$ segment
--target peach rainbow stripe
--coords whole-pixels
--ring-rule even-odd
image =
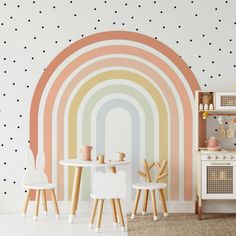
[[[152,69],[145,65],[137,61],[132,60],[128,59],[112,58],[99,61],[89,66],[78,74],[75,77],[68,86],[63,95],[61,99],[61,104],[59,105],[58,120],[58,152],[58,159],[63,158],[64,149],[63,151],[64,133],[64,128],[62,128],[64,124],[64,120],[63,119],[65,111],[65,107],[68,97],[71,93],[72,89],[76,86],[82,78],[84,78],[94,71],[105,67],[120,66],[131,68],[138,70],[140,70],[159,85],[161,90],[165,91],[168,99],[171,110],[171,115],[176,118],[171,120],[171,128],[172,132],[171,141],[171,177],[172,175],[171,182],[172,189],[171,193],[171,197],[174,201],[178,199],[178,193],[179,189],[178,182],[179,178],[178,163],[178,150],[179,146],[178,133],[179,132],[178,127],[178,111],[175,99],[171,91],[166,84],[162,77]],[[80,89],[74,97],[83,97],[82,92],[81,94]],[[75,149],[72,156],[76,156],[76,146],[74,145],[78,143],[77,141],[72,145]],[[146,88],[145,81],[142,87]],[[49,122],[50,117],[46,118]],[[94,79],[92,79],[94,83],[92,84],[95,85]],[[47,137],[50,137],[48,133],[47,132]],[[103,82],[102,78],[99,82]],[[71,139],[68,143],[72,143]],[[59,176],[63,176],[63,174],[59,174]]]
[[[43,90],[52,74],[59,65],[70,55],[74,52],[87,45],[100,41],[108,40],[113,39],[121,39],[134,41],[146,44],[154,48],[162,53],[168,57],[180,70],[183,74],[187,80],[192,90],[193,91],[199,88],[198,84],[194,76],[187,66],[178,55],[173,52],[173,51],[163,44],[149,37],[135,33],[127,32],[106,32],[90,36],[82,40],[75,43],[66,49],[54,59],[45,72],[42,76],[37,86],[33,97],[31,109],[30,126],[31,124],[30,133],[31,147],[34,153],[36,153],[38,148],[37,146],[38,126],[38,111],[40,100]],[[188,162],[187,158],[189,157],[185,155],[185,159],[189,168],[185,167],[185,190],[189,187],[193,187],[188,183],[191,182],[192,176],[191,172],[192,160]],[[189,200],[191,197],[191,193],[185,193],[185,199]]]
[[[68,131],[68,147],[69,145],[68,154],[69,158],[71,157],[75,157],[77,153],[76,146],[77,148],[77,112],[81,102],[83,98],[90,89],[96,84],[106,81],[111,80],[115,80],[116,78],[128,80],[138,84],[144,87],[152,97],[154,101],[159,112],[161,124],[160,127],[160,135],[161,137],[159,146],[160,148],[160,161],[164,160],[168,160],[168,144],[167,146],[168,138],[168,120],[167,111],[163,100],[161,96],[156,89],[151,83],[141,76],[132,72],[119,70],[111,70],[113,71],[104,72],[100,74],[95,76],[82,86],[80,90],[76,94],[73,98],[71,105],[69,114]],[[69,196],[69,200],[71,196],[72,183],[73,177],[73,171],[69,170],[68,176]],[[59,142],[58,147],[62,146]]]
[[[178,161],[178,148],[179,148],[177,135],[178,135],[178,118],[179,117],[175,115],[178,114],[178,111],[175,100],[170,90],[163,79],[159,80],[164,82],[161,83],[158,79],[157,82],[162,84],[163,91],[166,91],[170,106],[175,106],[173,113],[177,118],[172,120],[174,124],[171,126],[173,127],[172,131],[173,135],[171,137],[176,140],[171,142],[173,145],[171,149],[172,153],[171,155],[171,159],[175,165],[171,165],[171,174],[172,172],[171,184],[173,188],[171,199],[176,200],[178,199],[179,180]],[[130,47],[124,46],[112,46],[108,47],[105,47],[93,50],[90,52],[84,55],[85,58],[89,57],[90,58],[96,57],[99,55],[106,53],[107,48],[112,48],[112,52],[110,49],[109,52],[115,54],[119,52],[146,58],[144,57],[144,51],[137,48]],[[83,55],[69,64],[59,76],[59,80],[65,80],[71,72],[81,64],[86,61],[82,59]],[[169,78],[178,79],[177,76],[162,60],[154,57],[159,60],[155,62],[156,66],[158,64],[162,65],[160,69],[163,69]],[[47,145],[49,147],[44,149],[49,151],[47,156],[51,155],[50,145],[51,139],[50,140],[51,134],[49,133],[51,124],[47,124],[49,125],[45,125],[45,133],[47,130],[47,134],[44,141]],[[126,67],[128,63],[128,65],[139,70],[146,66],[140,63],[135,66],[138,62],[134,61],[133,63],[128,61],[129,60],[125,59],[127,63],[120,64]],[[67,92],[67,97],[61,99],[64,101],[64,105],[67,101],[68,97],[71,93],[71,91],[75,86],[78,82],[77,80],[69,85],[70,89],[70,92]],[[186,141],[189,140],[189,136],[191,139],[191,123],[186,122],[186,126],[189,127],[188,132],[189,133],[188,138],[186,135]],[[191,122],[191,109],[188,111],[186,111],[187,117],[185,118]],[[60,128],[62,124],[60,121],[58,124],[58,137],[65,136],[60,134]],[[162,78],[157,74],[154,75],[154,71],[150,72],[153,79],[158,78]],[[45,117],[45,122],[49,123],[52,122],[51,117]],[[59,160],[62,153],[63,155],[63,150],[58,150]],[[186,103],[188,99],[183,100],[182,102],[186,101],[184,105],[185,109],[188,107]],[[79,74],[78,77],[83,78],[86,76],[83,74]],[[112,66],[118,65],[120,58]],[[87,73],[91,73],[93,71],[91,69],[87,69]],[[104,67],[108,65],[109,61],[104,62]],[[53,103],[51,103],[51,107],[50,112],[52,112]],[[60,141],[58,147],[62,147],[62,143]],[[59,178],[61,178],[64,176],[60,173]],[[60,172],[62,169],[62,167],[58,167]],[[59,113],[64,114],[64,110]],[[182,88],[181,93],[185,92]],[[62,183],[61,179],[58,183]],[[54,92],[56,97],[57,92]],[[49,112],[44,114],[50,114]],[[88,55],[91,53],[93,55]]]
[[[159,74],[145,65],[139,62],[133,60],[125,59],[117,59],[108,59],[104,61],[97,62],[102,64],[102,66],[95,68],[98,69],[108,66],[121,66],[133,68],[137,70],[141,70],[144,74],[146,74],[150,77],[155,81],[155,78],[159,78],[156,83],[160,84],[162,90],[166,92],[167,98],[171,107],[172,111],[172,115],[176,119],[172,119],[172,123],[171,128],[172,132],[171,141],[172,146],[171,151],[171,161],[176,164],[171,165],[171,186],[173,186],[173,191],[171,191],[171,200],[178,200],[179,184],[179,176],[178,153],[179,153],[178,148],[179,148],[178,141],[179,143],[178,136],[178,121],[178,111],[175,99],[171,91]],[[86,68],[86,73],[82,70],[84,73],[79,73],[76,77],[78,78],[72,81],[66,90],[66,97],[62,96],[63,106],[64,107],[73,88],[74,88],[81,78],[83,78],[94,71],[91,65]],[[65,110],[63,107],[61,111],[60,104],[59,111],[60,114],[58,119],[58,139],[62,139],[58,141],[58,145],[59,149],[63,147],[62,143],[63,141],[64,134],[61,134],[60,128],[63,124],[63,120],[59,117],[63,117]],[[64,75],[64,79],[82,62],[78,58],[73,62],[74,64],[78,60],[76,65],[68,65],[65,70],[66,70],[66,75]],[[167,70],[166,65],[165,69],[165,73],[171,78],[173,77],[173,71]],[[186,126],[189,127],[189,137],[185,136],[188,140],[190,135],[191,138],[191,123],[186,122]],[[187,115],[186,119],[191,120],[191,111],[186,111]],[[62,158],[63,150],[57,151],[59,159]],[[123,47],[119,47],[115,52],[119,52],[123,53]],[[45,142],[49,143],[50,134],[48,132]],[[51,117],[44,118],[47,122],[51,122]],[[109,60],[113,60],[115,62],[111,64]],[[187,105],[185,101],[184,107],[187,109]],[[63,174],[59,174],[60,178],[62,178]],[[70,66],[73,68],[69,71]],[[125,47],[126,51],[127,54],[127,47]],[[101,53],[97,50],[96,50],[99,54]],[[183,94],[184,92],[182,89],[181,91]],[[64,73],[63,71],[60,76]]]
[[[178,125],[173,125],[172,126],[172,131],[173,135],[171,137],[176,140],[171,142],[172,145],[171,152],[172,150],[171,159],[175,164],[171,165],[171,177],[172,175],[171,181],[172,179],[171,185],[173,188],[172,195],[176,194],[176,198],[172,197],[173,201],[178,199],[178,181],[179,177],[178,168],[177,162],[178,164],[178,144],[175,142],[178,142],[178,130],[176,133],[175,130],[178,129]],[[127,66],[132,67],[134,63],[129,63],[127,59],[124,60],[126,60],[123,64],[123,66]],[[46,139],[51,137],[49,133],[48,132],[44,142],[49,143],[49,140]],[[159,78],[161,77],[157,74],[154,75],[152,72],[152,78]],[[168,87],[164,85],[163,87],[162,85],[162,90],[167,91],[168,91]],[[175,100],[172,94],[172,100],[169,104],[175,104]],[[176,120],[172,119],[172,122],[175,123],[175,122],[178,124],[178,116],[176,116]],[[141,63],[135,67],[138,69],[143,68]],[[178,113],[177,106],[173,113],[173,115],[178,114]],[[118,65],[120,65],[118,59],[113,65],[113,66]],[[77,76],[79,78],[84,78],[84,75],[82,73]],[[52,118],[48,117],[47,117],[44,119],[50,122]],[[62,150],[58,150],[57,154],[63,153]],[[104,66],[108,66],[108,61],[104,63]],[[169,97],[170,97],[171,91],[168,92],[170,93],[166,92],[168,96]],[[58,146],[59,148],[63,146],[64,145],[59,144]],[[75,86],[74,82],[72,86],[71,84],[71,88]],[[92,72],[90,69],[86,69],[91,73]],[[71,93],[71,90],[68,94],[68,97]],[[58,128],[62,126],[60,123]],[[142,71],[146,73],[145,69]],[[60,174],[59,174],[59,176],[64,176]],[[176,191],[174,191],[175,189],[176,187]],[[58,136],[60,137],[59,133]],[[115,60],[117,59],[112,59]],[[159,80],[162,81],[164,80]],[[59,129],[58,130],[60,133]]]
[[[176,187],[177,184],[176,197],[176,199],[173,198],[173,200],[177,200],[178,198],[178,177],[179,179],[178,172],[178,164],[177,166],[178,161],[178,157],[176,158],[175,159],[175,154],[177,157],[178,153],[178,150],[174,150],[174,148],[178,149],[178,144],[173,141],[172,142],[172,149],[171,149],[173,152],[171,156],[171,161],[172,159],[175,164],[171,165],[172,172],[171,177],[172,175],[172,182],[171,186],[173,187],[172,196],[175,192],[174,190]],[[178,135],[178,131],[174,133],[175,129],[178,129],[178,125],[172,125],[173,129],[172,130],[172,134],[173,132],[172,138],[178,140],[177,133]],[[125,66],[129,65],[129,67],[132,67],[131,63],[127,63],[127,58],[126,60],[123,64],[123,66]],[[178,117],[177,115],[176,120],[172,120],[174,124],[175,123],[178,123]],[[178,113],[177,106],[173,113],[174,114],[178,114]],[[152,75],[153,78],[157,78],[161,76],[158,75]],[[173,96],[172,101],[170,104],[174,104],[175,102],[175,100]],[[119,65],[118,59],[113,65]],[[141,68],[139,64],[138,66],[137,64],[136,69],[140,69]],[[85,76],[81,74],[77,76],[80,78]],[[58,150],[58,154],[63,153],[62,150]],[[50,118],[46,118],[46,120],[50,121],[51,120]],[[63,146],[62,145],[58,144],[59,148]],[[74,87],[75,84],[74,83],[71,87],[71,88]],[[47,137],[51,137],[50,136],[47,132]],[[164,92],[166,89],[164,86],[163,88]],[[108,65],[106,61],[105,65]],[[61,127],[61,124],[59,124],[59,127]],[[48,141],[46,140],[44,141],[48,143]],[[59,176],[64,176],[60,174],[59,174]],[[69,91],[68,96],[70,93]],[[88,71],[91,72],[91,70]],[[59,135],[58,135],[59,137],[61,136]]]

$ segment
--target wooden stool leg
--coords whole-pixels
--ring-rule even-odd
[[[99,201],[99,209],[98,214],[97,223],[96,227],[95,232],[99,232],[100,226],[101,226],[102,214],[104,201],[105,200],[101,199]]]
[[[113,199],[109,200],[111,201],[112,210],[113,218],[114,225],[116,228],[118,224],[117,217],[117,213],[115,204],[115,200]]]
[[[131,215],[131,219],[135,219],[134,218],[136,214],[139,201],[141,192],[141,189],[138,189],[136,193],[135,202],[133,210]]]
[[[38,217],[39,208],[40,196],[40,190],[36,190],[36,206],[34,220],[37,221]]]
[[[27,211],[27,209],[30,197],[30,191],[32,190],[28,189],[27,193],[26,198],[22,212],[22,217],[24,217]]]
[[[50,189],[51,198],[53,202],[55,211],[56,213],[56,218],[59,218],[60,216],[60,215],[57,202],[54,189]]]
[[[92,213],[90,218],[89,227],[90,229],[94,223],[95,216],[97,208],[98,203],[98,199],[94,199],[93,208]]]
[[[149,190],[145,190],[144,192],[143,207],[142,215],[145,215],[147,210],[147,206],[148,200]]]
[[[159,191],[162,203],[164,215],[164,217],[167,217],[168,216],[167,205],[166,207],[166,202],[164,194],[164,190],[162,189],[159,190]]]
[[[43,207],[44,214],[47,215],[47,207],[46,194],[46,190],[41,190],[42,195]]]
[[[156,220],[157,220],[157,212],[156,201],[155,190],[151,190],[152,205],[153,211],[153,219]]]
[[[119,221],[121,225],[121,229],[124,233],[125,230],[125,227],[123,215],[121,206],[120,199],[115,199],[115,203],[119,218]]]

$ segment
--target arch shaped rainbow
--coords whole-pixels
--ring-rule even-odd
[[[191,200],[193,195],[192,176],[192,163],[191,152],[193,140],[193,93],[199,86],[196,79],[184,61],[172,50],[162,43],[147,36],[141,34],[129,32],[112,31],[95,34],[76,42],[61,52],[50,64],[40,79],[33,96],[30,115],[30,144],[34,154],[38,152],[38,145],[42,145],[45,151],[46,159],[46,171],[50,179],[52,179],[52,170],[57,169],[57,178],[61,180],[64,176],[59,167],[55,166],[56,161],[52,162],[52,149],[53,144],[56,143],[57,147],[57,157],[64,158],[64,152],[60,152],[60,147],[68,145],[68,157],[76,156],[77,152],[77,134],[74,129],[77,125],[76,119],[79,106],[85,95],[95,86],[103,80],[111,81],[117,79],[121,79],[132,81],[141,85],[152,97],[156,104],[160,114],[159,124],[160,130],[156,130],[161,137],[159,141],[160,153],[160,159],[167,159],[170,152],[170,200]],[[184,113],[184,130],[179,130],[179,105]],[[52,133],[53,117],[56,117],[58,139],[56,139]],[[64,135],[64,129],[60,129],[60,125],[65,125],[65,120],[68,120],[68,133]],[[184,144],[184,155],[180,156],[181,142]],[[78,84],[82,85],[79,90],[73,92],[73,88]],[[64,119],[66,108],[69,109],[68,118]],[[180,132],[183,132],[183,141],[179,140]],[[55,111],[56,103],[58,103],[58,110]],[[180,168],[184,171],[182,175]],[[175,102],[179,99],[180,103]],[[166,112],[169,108],[170,113]],[[168,104],[166,107],[165,100]],[[63,195],[59,198],[63,199]],[[59,181],[60,184],[64,181]],[[182,179],[183,183],[179,180]]]

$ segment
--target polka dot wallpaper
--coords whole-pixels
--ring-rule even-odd
[[[29,130],[30,106],[34,91],[41,76],[48,64],[63,50],[74,42],[93,34],[106,31],[129,31],[144,34],[165,44],[177,53],[188,65],[197,79],[201,89],[210,90],[233,90],[236,84],[236,1],[214,0],[173,0],[169,1],[163,0],[148,0],[144,1],[134,0],[89,0],[85,1],[79,0],[53,0],[49,1],[37,0],[0,0],[0,7],[0,201],[23,199],[24,191],[20,185],[21,178],[24,172],[24,164],[23,159],[25,151],[30,142]]]

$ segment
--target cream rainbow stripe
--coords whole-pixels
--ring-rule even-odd
[[[154,136],[153,131],[153,120],[153,115],[149,116],[152,112],[152,111],[149,107],[149,111],[147,111],[149,104],[144,99],[140,98],[141,94],[140,93],[138,97],[137,95],[137,91],[134,90],[132,93],[133,88],[127,88],[123,85],[113,85],[112,87],[100,89],[99,92],[100,96],[96,93],[91,96],[93,97],[89,100],[89,104],[86,104],[86,109],[91,111],[90,112],[84,111],[84,121],[82,126],[80,127],[84,127],[84,128],[82,132],[84,135],[86,130],[86,134],[85,136],[89,137],[91,130],[90,132],[89,126],[91,114],[94,108],[90,108],[91,106],[91,102],[94,107],[96,105],[96,101],[100,101],[101,97],[107,94],[107,92],[110,93],[114,93],[120,90],[120,92],[124,93],[128,93],[138,100],[142,107],[145,112],[147,120],[146,123],[147,131],[146,136],[146,140],[148,140]],[[147,147],[148,151],[143,155],[140,157],[142,158],[146,157],[151,160],[153,160],[153,151],[151,151],[153,148],[153,142],[147,142]],[[87,137],[83,143],[89,143],[90,140]],[[136,167],[136,172],[134,171],[136,173],[137,173],[137,169]],[[138,157],[135,158],[139,158],[139,155]]]
[[[171,200],[179,200],[179,179],[175,184],[172,180],[176,179],[171,177],[175,176],[179,177],[179,166],[184,164],[184,200],[192,200],[192,162],[191,158],[192,139],[192,135],[191,131],[192,127],[192,106],[190,102],[193,98],[189,94],[186,84],[187,82],[192,91],[199,88],[197,81],[182,59],[170,49],[158,41],[155,40],[140,34],[128,32],[106,32],[93,35],[88,37],[75,43],[58,55],[55,59],[49,66],[43,75],[38,84],[33,97],[31,109],[31,115],[30,119],[31,125],[30,131],[31,147],[35,154],[38,149],[38,118],[39,104],[44,105],[40,101],[45,88],[49,83],[47,83],[56,69],[71,55],[75,52],[89,45],[96,47],[96,43],[108,40],[122,40],[123,45],[125,40],[132,42],[137,42],[145,46],[142,47],[146,49],[146,45],[161,53],[171,60],[183,75],[186,80],[184,83],[171,67],[158,57],[138,48],[115,45],[97,48],[98,54],[89,54],[93,57],[89,58],[88,54],[84,56],[85,60],[84,63],[81,56],[80,64],[84,64],[86,60],[88,61],[103,55],[111,55],[119,54],[132,55],[148,61],[164,72],[177,90],[178,94],[182,100],[182,104],[186,119],[186,127],[184,133],[185,146],[184,163],[175,162],[175,165],[171,165],[170,173],[171,183]],[[70,68],[70,66],[66,66],[64,71],[60,73],[57,79],[53,82],[48,94],[46,101],[44,113],[44,148],[47,152],[46,159],[47,157],[46,168],[47,172],[50,178],[52,172],[51,161],[52,135],[47,138],[48,131],[51,131],[52,127],[52,110],[55,100],[56,95],[59,93],[61,85],[70,74],[74,70],[78,67],[78,63],[74,64],[75,68]],[[63,119],[63,117],[58,116],[57,127]],[[63,176],[58,174],[58,178],[63,180]],[[170,102],[168,102],[171,107],[169,96],[165,98]],[[170,118],[172,122],[174,117],[167,117],[167,121]],[[166,95],[166,89],[161,91]],[[168,144],[165,148],[168,154]],[[65,79],[61,78],[62,73],[65,77]],[[178,155],[179,151],[177,154],[176,159],[179,160]],[[69,152],[70,148],[71,142],[69,142]],[[90,51],[96,52],[92,48]],[[159,84],[159,80],[154,82]],[[67,76],[64,72],[68,72]],[[146,83],[144,83],[145,89],[146,87]],[[161,125],[163,121],[160,119]],[[178,173],[174,173],[176,169]],[[60,173],[59,168],[57,173]],[[179,137],[179,130],[177,134]],[[177,128],[179,123],[177,122]],[[64,181],[59,181],[60,183]]]
[[[160,116],[160,120],[162,120],[162,125],[160,128],[160,133],[162,134],[162,138],[159,145],[160,149],[160,160],[167,159],[168,155],[167,144],[168,137],[167,136],[168,127],[167,122],[167,112],[162,98],[155,88],[147,81],[140,76],[133,73],[134,72],[122,71],[118,71],[114,70],[112,71],[104,72],[91,79],[81,87],[81,89],[77,92],[72,101],[69,116],[69,126],[68,130],[69,132],[68,137],[71,138],[68,142],[69,144],[69,157],[75,157],[77,153],[76,146],[77,141],[76,138],[76,134],[77,116],[75,116],[82,100],[86,93],[97,83],[102,82],[106,80],[113,80],[116,78],[128,80],[132,81],[139,84],[144,87],[143,81],[145,81],[145,86],[146,88],[152,96],[157,106],[160,110],[159,112]],[[68,186],[69,184],[69,190],[71,193],[73,175],[73,171],[69,171],[68,175],[69,181]],[[61,145],[57,146],[61,148]],[[69,197],[70,200],[70,194]]]
[[[92,113],[97,106],[99,101],[104,97],[110,95],[109,100],[113,99],[118,90],[120,93],[118,97],[122,97],[123,94],[129,95],[137,101],[137,103],[141,105],[143,113],[145,117],[141,123],[145,132],[139,136],[141,137],[145,137],[143,141],[145,143],[146,141],[145,150],[141,151],[139,156],[136,156],[136,161],[138,161],[138,165],[136,165],[136,168],[133,173],[133,177],[137,182],[137,176],[136,174],[139,167],[139,161],[138,157],[145,157],[150,160],[153,160],[153,157],[158,155],[154,149],[154,140],[156,140],[153,127],[157,127],[156,121],[160,119],[155,115],[155,122],[154,119],[153,108],[149,105],[149,101],[143,96],[143,94],[136,90],[139,89],[132,82],[132,88],[124,84],[126,80],[123,80],[122,84],[117,84],[109,85],[105,87],[101,88],[96,92],[89,95],[88,100],[84,105],[84,109],[80,110],[81,115],[78,114],[78,121],[82,120],[81,121],[81,125],[77,125],[77,133],[79,137],[82,137],[82,141],[79,146],[85,143],[95,143],[91,141],[91,132],[92,130],[91,125]],[[86,184],[88,191],[84,196],[87,197],[90,191],[90,184]],[[94,153],[98,153],[96,148],[97,144],[94,148],[95,148]],[[86,175],[86,180],[88,177]],[[131,98],[128,99],[131,100]],[[139,114],[140,117],[140,111]],[[159,160],[159,154],[158,157]]]
[[[129,65],[130,67],[133,66],[134,68],[134,62],[132,62],[130,63],[128,59],[123,59],[123,65]],[[154,78],[160,78],[160,77],[157,73],[153,74],[154,73],[153,71],[149,72],[149,73],[145,71],[146,73]],[[114,59],[113,60],[113,65],[117,65],[121,64],[122,60]],[[178,122],[178,118],[177,114],[178,114],[177,108],[176,108],[174,113],[176,116],[176,117],[175,121],[173,119],[173,122],[177,122],[176,121]],[[107,66],[110,65],[108,60],[98,62],[101,64],[102,63]],[[77,75],[77,78],[80,78],[85,76],[84,74],[80,74],[83,72],[83,69],[79,75]],[[136,61],[136,69],[140,68],[140,66],[143,66],[139,63],[138,65]],[[91,68],[87,67],[89,68],[85,68],[91,73]],[[175,102],[174,97],[171,104],[174,104]],[[173,144],[173,149],[171,150],[174,150],[174,147],[179,145]],[[62,148],[63,146],[64,145],[59,145],[59,148]],[[58,151],[58,153],[63,153],[63,151]],[[67,92],[68,95],[72,93],[71,92]],[[68,100],[66,99],[61,99],[66,101]],[[59,126],[60,128],[62,124],[60,124]],[[175,127],[179,127],[177,126],[172,126]],[[174,135],[171,137],[175,137]],[[73,95],[76,96],[77,98],[77,95]],[[172,178],[175,179],[176,181],[176,178]],[[98,69],[98,67],[95,68]],[[174,158],[171,159],[174,160]],[[73,87],[72,85],[71,88]],[[167,88],[166,90],[168,91]],[[174,129],[173,130],[174,132]],[[73,176],[73,173],[72,174]]]

